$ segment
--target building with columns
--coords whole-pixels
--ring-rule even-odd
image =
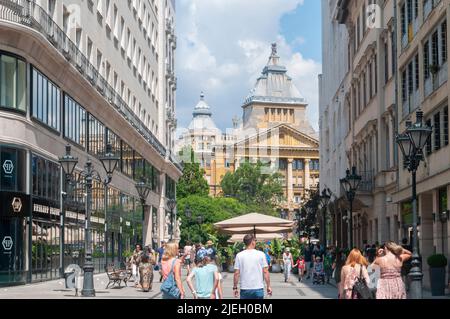
[[[84,264],[86,222],[85,181],[82,171],[89,157],[98,173],[93,179],[91,215],[92,246],[96,273],[104,271],[105,262],[121,262],[125,251],[132,249],[137,242],[155,246],[162,240],[169,238],[167,218],[170,214],[167,205],[167,198],[175,198],[175,185],[182,173],[181,168],[172,155],[174,130],[176,123],[174,116],[176,81],[174,73],[174,52],[177,42],[174,34],[175,0],[110,1],[22,0],[5,0],[0,2],[0,123],[0,238],[9,244],[0,246],[0,285],[6,285],[57,279],[68,264]],[[78,159],[72,188],[67,187],[58,159],[64,155],[66,143],[71,145],[72,155]],[[112,145],[112,151],[119,159],[119,163],[107,188],[100,182],[106,175],[99,158],[105,154],[107,144]],[[143,213],[135,184],[144,179],[151,188]]]
[[[450,13],[450,0],[362,1],[323,1],[322,3],[323,27],[323,73],[320,78],[321,174],[321,187],[330,187],[335,197],[330,209],[333,226],[333,242],[342,248],[348,246],[348,232],[353,231],[354,244],[361,247],[366,241],[370,244],[390,240],[399,242],[404,238],[411,240],[412,233],[411,174],[404,168],[402,156],[396,144],[396,134],[404,132],[406,120],[415,121],[415,112],[420,108],[424,111],[426,123],[434,128],[426,149],[425,160],[421,164],[417,174],[418,208],[420,220],[419,231],[420,252],[424,260],[436,251],[449,256],[449,224],[443,213],[450,209],[448,198],[450,191],[450,161],[448,139],[448,49],[447,35],[450,30],[447,23]],[[354,227],[350,231],[342,216],[349,216],[348,207],[343,190],[339,184],[339,179],[345,176],[345,169],[356,165],[358,174],[362,176],[362,183],[356,194],[355,204],[352,214]],[[424,286],[429,286],[428,265],[423,262]],[[372,21],[366,14],[368,8],[370,13],[375,8],[377,13]]]
[[[267,64],[264,68],[254,87],[242,105],[243,111],[242,124],[233,119],[233,128],[224,135],[217,129],[212,119],[210,108],[202,95],[199,104],[195,107],[192,120],[187,131],[182,134],[177,144],[177,150],[181,150],[185,146],[190,146],[193,150],[205,171],[205,176],[210,186],[210,195],[219,197],[222,193],[220,186],[221,181],[227,172],[233,172],[244,162],[261,162],[267,164],[267,173],[279,172],[283,177],[284,190],[286,201],[280,205],[280,209],[289,212],[289,216],[293,219],[294,212],[299,210],[307,190],[316,188],[319,181],[319,146],[317,135],[306,118],[307,103],[293,83],[291,78],[287,75],[287,69],[281,64],[277,51],[275,43]]]

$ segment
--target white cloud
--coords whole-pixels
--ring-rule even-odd
[[[276,41],[281,61],[288,69],[288,73],[293,79],[301,94],[305,96],[310,104],[308,113],[311,123],[317,128],[318,83],[317,76],[322,70],[319,62],[306,59],[298,52],[294,52],[279,31],[281,17],[303,4],[303,0],[177,0],[177,23],[178,43],[176,69],[179,80],[177,95],[177,111],[179,126],[187,126],[190,121],[193,107],[197,104],[200,92],[205,91],[207,102],[211,105],[215,123],[223,130],[232,125],[232,116],[242,116],[241,103],[252,88],[266,63],[270,54],[270,44]],[[291,45],[299,44],[302,40],[299,36]]]

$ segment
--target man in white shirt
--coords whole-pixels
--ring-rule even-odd
[[[234,267],[235,270],[234,275],[234,282],[233,289],[236,299],[239,295],[239,293],[237,285],[240,278],[240,294],[241,299],[264,299],[264,280],[266,283],[268,295],[272,295],[272,290],[270,284],[270,274],[269,274],[267,261],[264,253],[255,249],[256,245],[256,238],[252,235],[246,235],[243,241],[247,249],[237,254]]]

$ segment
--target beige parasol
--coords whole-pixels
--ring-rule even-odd
[[[276,239],[280,239],[284,238],[281,234],[273,233],[269,233],[265,234],[259,234],[257,240],[260,241],[266,241]],[[233,243],[236,242],[242,242],[245,235],[241,234],[236,234],[232,236],[228,241]]]
[[[288,220],[266,215],[255,213],[240,216],[214,224],[219,231],[220,232],[228,234],[244,234],[253,233],[256,237],[256,234],[279,233],[286,233],[291,232],[295,224],[293,221]]]

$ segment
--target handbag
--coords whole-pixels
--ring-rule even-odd
[[[170,272],[167,278],[162,284],[160,290],[166,295],[172,299],[180,299],[181,292],[180,291],[176,284],[174,273],[174,265],[176,261],[176,259],[175,258],[172,264]]]
[[[352,290],[352,296],[356,296],[359,299],[373,299],[373,294],[371,290],[369,288],[365,280],[362,276],[362,270],[363,266],[361,264],[360,274],[359,278],[358,276]]]

